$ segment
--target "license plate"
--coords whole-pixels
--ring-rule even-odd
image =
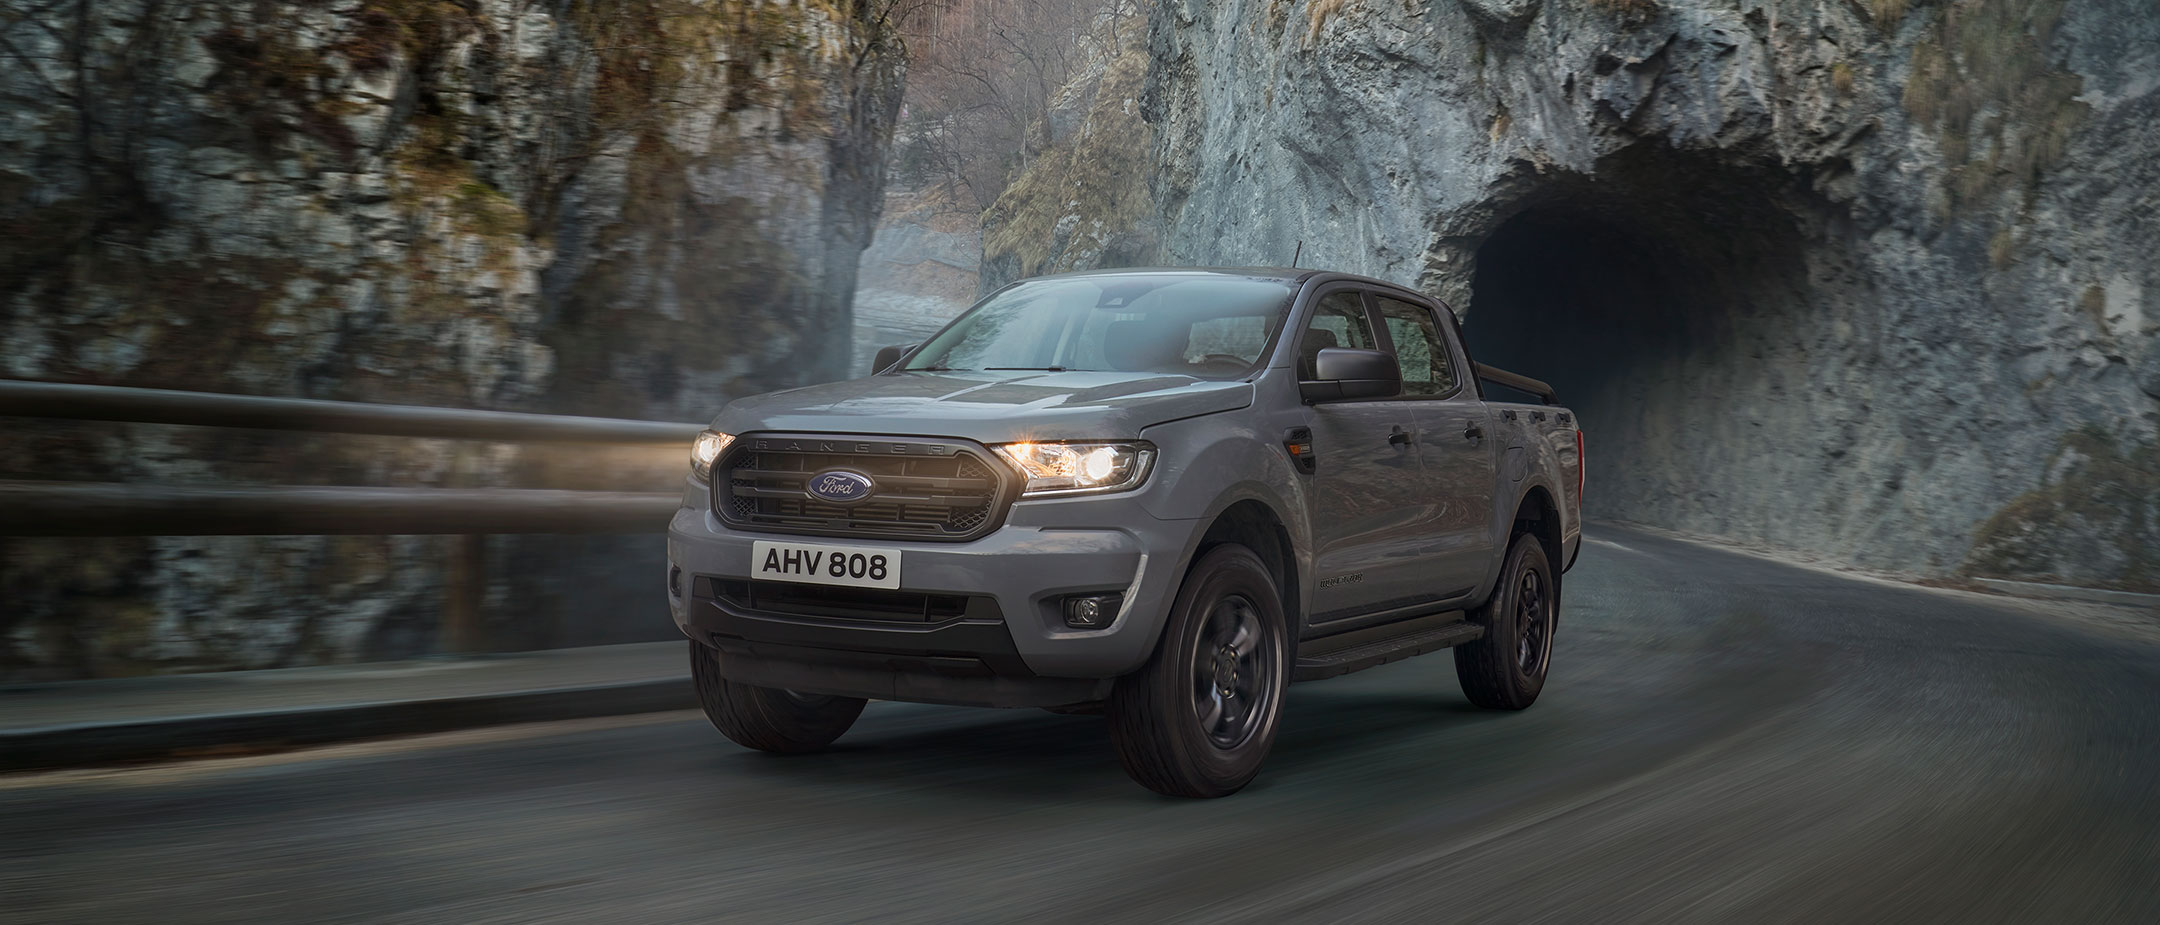
[[[753,545],[753,578],[869,588],[896,589],[900,587],[900,550],[892,549],[755,541]]]

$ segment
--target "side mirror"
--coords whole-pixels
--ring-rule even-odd
[[[872,364],[871,374],[875,375],[886,371],[898,364],[908,352],[918,345],[914,344],[906,345],[891,345],[880,348],[875,355]]]
[[[1299,382],[1301,397],[1307,403],[1392,397],[1401,392],[1401,373],[1395,357],[1383,351],[1337,347],[1321,349],[1315,358],[1315,379]]]

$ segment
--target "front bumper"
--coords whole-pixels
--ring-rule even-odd
[[[1159,520],[1142,508],[1136,493],[1023,501],[1013,505],[1002,527],[968,542],[904,541],[757,533],[726,527],[712,515],[704,486],[691,481],[669,529],[670,601],[675,621],[688,637],[721,650],[723,670],[740,681],[817,692],[943,702],[1052,705],[1100,698],[1105,684],[1054,684],[1051,679],[1106,680],[1137,670],[1151,653],[1176,590],[1177,578],[1202,525],[1198,520]],[[906,592],[967,597],[975,601],[964,613],[908,621],[810,616],[767,611],[720,591],[723,583],[748,580],[755,540],[889,547],[902,550],[901,589]],[[1122,592],[1125,598],[1116,620],[1100,629],[1075,630],[1062,623],[1061,599],[1068,594]],[[776,683],[782,673],[798,684]]]

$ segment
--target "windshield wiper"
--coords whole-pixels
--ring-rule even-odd
[[[1047,366],[1045,367],[985,367],[984,370],[1009,371],[1044,371],[1055,372],[1078,371],[1097,371],[1057,366]]]

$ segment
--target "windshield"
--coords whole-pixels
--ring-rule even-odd
[[[973,309],[923,346],[906,364],[905,370],[961,370],[1140,371],[1230,380],[1245,375],[1260,358],[1285,315],[1296,287],[1290,281],[1189,274],[1127,274],[1035,280],[1011,287]]]

